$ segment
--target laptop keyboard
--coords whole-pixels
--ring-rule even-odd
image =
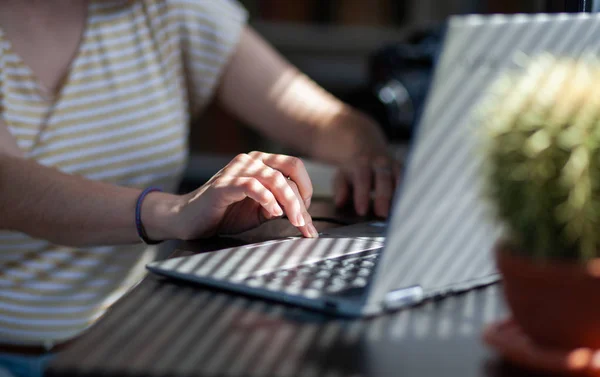
[[[246,283],[252,286],[262,286],[272,288],[280,287],[300,291],[316,291],[320,293],[335,294],[351,288],[363,288],[367,286],[379,255],[377,250],[331,259],[323,260],[315,263],[302,265],[287,269],[283,269],[265,274],[252,276],[244,279]]]

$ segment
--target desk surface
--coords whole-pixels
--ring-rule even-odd
[[[506,315],[499,286],[493,286],[410,309],[366,320],[344,320],[300,309],[172,281],[150,275],[121,300],[90,330],[57,356],[47,372],[52,376],[78,375],[195,376],[427,376],[531,376],[503,363],[482,345],[480,336],[483,325]],[[217,240],[194,245],[197,251],[213,250],[245,242],[294,234],[295,230],[282,221],[275,221],[236,240]],[[330,217],[335,213],[329,204],[316,202],[311,209],[314,216]],[[317,223],[318,228],[332,225]],[[344,217],[351,222],[358,220]]]

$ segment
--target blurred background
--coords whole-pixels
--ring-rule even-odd
[[[368,113],[376,119],[401,153],[408,142],[424,102],[436,57],[440,49],[445,23],[450,15],[465,14],[516,13],[592,11],[600,7],[600,1],[583,0],[340,0],[238,0],[249,12],[251,25],[269,41],[289,60],[310,77],[335,95]],[[202,123],[190,137],[192,155],[183,188],[192,188],[204,182],[235,154],[255,150],[291,154],[296,153],[263,138],[213,104],[197,122]],[[314,166],[310,175],[325,176],[321,186],[326,187],[329,171],[324,167]]]

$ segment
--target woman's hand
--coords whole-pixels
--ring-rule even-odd
[[[382,130],[373,118],[343,103],[295,68],[278,53],[250,27],[246,27],[236,50],[223,75],[218,91],[218,98],[222,106],[265,135],[319,161],[342,166],[336,181],[336,202],[341,206],[353,199],[356,211],[363,216],[367,213],[371,204],[371,194],[374,193],[374,214],[387,218],[400,168],[386,153],[389,145]]]
[[[179,197],[171,211],[171,218],[168,225],[177,238],[186,240],[206,237],[218,234],[235,234],[254,228],[268,220],[281,217],[285,214],[292,224],[298,228],[304,237],[319,237],[307,209],[310,205],[313,190],[311,180],[301,160],[294,157],[257,152],[252,153],[239,155],[201,187],[192,193]],[[149,231],[148,237],[154,237]]]
[[[352,200],[356,211],[361,217],[367,214],[373,201],[374,212],[376,216],[388,218],[392,200],[401,171],[401,164],[387,155],[365,155],[352,160],[338,169],[334,182],[334,195],[336,206],[340,207]]]

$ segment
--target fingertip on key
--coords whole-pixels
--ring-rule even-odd
[[[319,234],[314,225],[309,223],[308,228],[312,238],[319,238]]]

